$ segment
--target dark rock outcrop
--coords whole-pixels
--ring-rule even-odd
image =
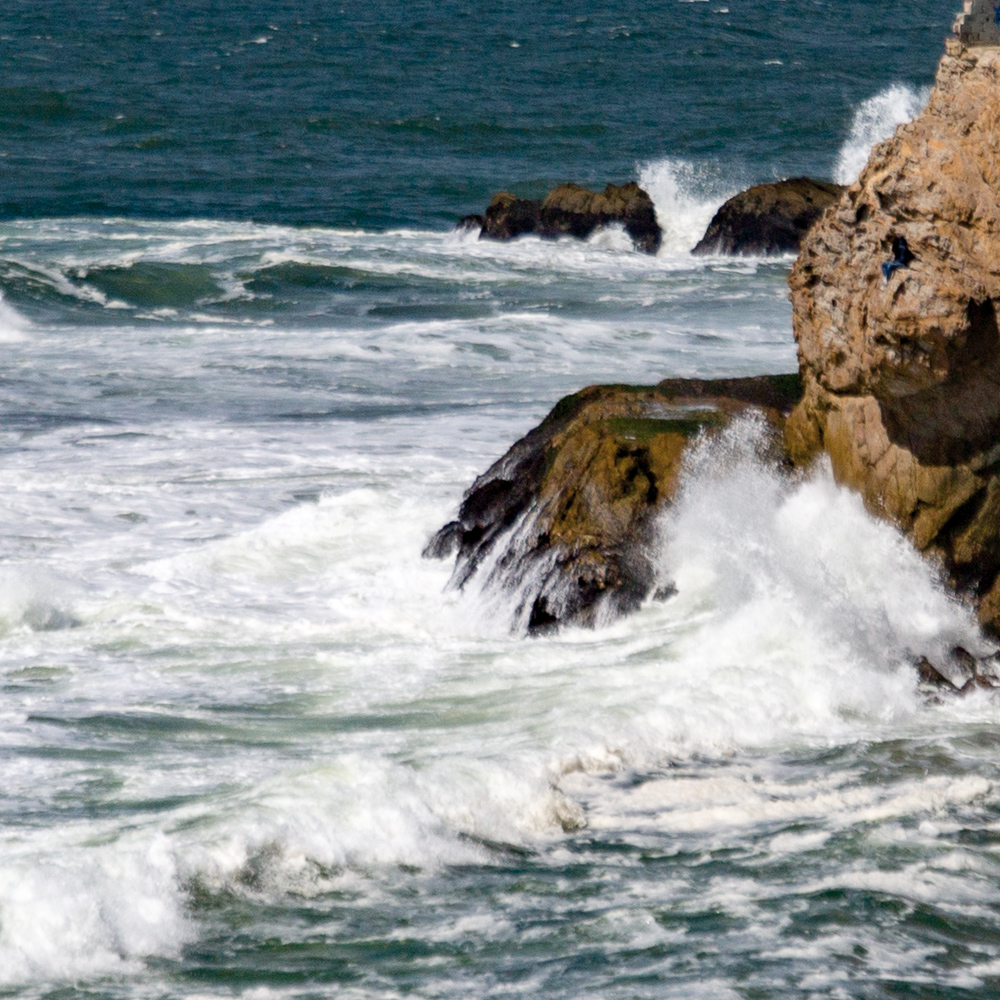
[[[540,215],[539,231],[542,236],[552,237],[566,234],[585,239],[597,229],[613,224],[621,224],[638,249],[653,255],[660,249],[662,234],[650,196],[633,181],[622,186],[607,185],[603,192],[593,192],[573,183],[560,185],[548,194],[542,203]]]
[[[535,233],[538,228],[542,202],[535,200],[520,199],[508,192],[499,192],[492,199],[485,212],[483,227],[479,238],[506,240],[522,235]]]
[[[638,249],[648,253],[656,253],[660,247],[662,235],[651,198],[635,182],[619,186],[608,184],[603,192],[594,192],[575,184],[564,184],[555,188],[541,201],[518,198],[509,192],[500,192],[494,196],[486,210],[481,226],[481,238],[504,240],[527,234],[534,234],[544,238],[555,238],[565,235],[585,239],[597,230],[615,224],[622,225]],[[467,229],[478,216],[467,216],[457,224]]]
[[[983,625],[1000,635],[1000,333],[996,309],[1000,298],[1000,101],[1000,47],[964,49],[952,39],[926,110],[875,149],[859,180],[807,236],[790,278],[795,332],[806,393],[786,428],[791,454],[800,463],[825,450],[838,480],[859,490],[869,508],[899,525],[919,548],[943,565],[955,588],[976,602]],[[884,269],[902,238],[912,255],[903,265]]]
[[[692,252],[699,255],[710,254],[762,255],[798,251],[803,235],[817,222],[824,211],[839,200],[845,188],[835,184],[801,177],[751,187],[725,202],[714,216],[704,236]]]
[[[444,526],[431,541],[424,555],[436,557],[457,556],[452,584],[461,588],[476,576],[483,587],[515,595],[515,629],[533,632],[564,623],[592,625],[601,619],[632,611],[655,589],[654,573],[648,550],[656,515],[675,494],[684,451],[694,436],[717,431],[733,417],[753,407],[763,411],[777,430],[801,394],[797,375],[703,381],[672,378],[653,387],[595,386],[561,400],[539,426],[511,447],[466,493],[456,520]]]

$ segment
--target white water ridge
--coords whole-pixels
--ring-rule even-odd
[[[916,89],[904,84],[894,84],[876,95],[862,102],[855,111],[848,138],[840,149],[834,169],[834,180],[840,184],[849,185],[856,180],[867,162],[872,149],[878,143],[891,137],[898,126],[909,121],[918,115],[926,105],[930,96],[930,87]]]

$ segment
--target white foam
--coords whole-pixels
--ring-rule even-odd
[[[867,162],[872,149],[876,144],[892,136],[898,126],[909,121],[919,114],[926,105],[930,95],[930,87],[915,89],[903,84],[894,84],[876,95],[862,102],[855,111],[849,135],[839,152],[834,169],[834,180],[841,184],[851,184],[856,180]]]
[[[667,158],[640,165],[638,183],[650,196],[653,201],[658,221],[663,232],[663,252],[670,254],[688,253],[703,236],[711,219],[722,203],[745,186],[738,178],[724,176],[718,168],[709,163],[697,163],[675,158]]]
[[[717,614],[755,632],[787,627],[790,646],[805,651],[794,636],[808,637],[808,642],[834,669],[854,671],[860,676],[872,669],[889,671],[912,655],[927,655],[940,661],[955,644],[986,651],[970,611],[945,593],[932,568],[893,527],[868,515],[858,494],[836,485],[827,466],[822,462],[803,480],[789,480],[759,455],[766,429],[761,420],[738,421],[714,442],[705,442],[690,454],[689,471],[677,503],[665,521],[664,577],[673,580],[687,603],[709,602]],[[740,642],[734,634],[734,652]]]
[[[2,292],[0,292],[0,343],[11,343],[25,340],[30,323],[8,304],[4,302]]]
[[[36,854],[13,841],[4,845],[4,864],[0,869],[0,986],[36,980],[49,981],[138,971],[140,959],[150,955],[173,956],[192,935],[192,928],[184,913],[183,900],[171,851],[164,836],[143,837],[127,836],[103,847],[62,844],[67,838],[56,833],[33,838],[33,848],[44,838],[46,851]]]
[[[0,636],[20,627],[40,631],[55,630],[74,626],[76,622],[68,600],[71,588],[53,574],[35,566],[9,566],[0,568]]]

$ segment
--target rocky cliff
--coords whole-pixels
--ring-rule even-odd
[[[955,587],[977,601],[984,624],[1000,633],[1000,343],[996,305],[1000,298],[1000,47],[964,47],[954,38],[942,62],[927,110],[874,150],[858,181],[807,235],[790,278],[796,339],[806,394],[787,424],[792,457],[802,463],[821,450],[828,452],[837,479],[860,490],[870,508],[900,524],[918,547],[940,560]]]
[[[859,490],[871,510],[895,522],[943,571],[956,591],[974,601],[985,629],[1000,637],[1000,259],[1000,50],[981,0],[970,0],[942,59],[928,108],[874,150],[858,181],[833,202],[806,235],[789,279],[801,375],[790,383],[772,380],[670,381],[653,388],[595,387],[568,399],[471,487],[456,520],[443,528],[429,548],[434,555],[457,551],[455,582],[461,586],[475,575],[524,595],[519,617],[529,630],[561,622],[593,623],[606,608],[612,613],[633,609],[655,586],[646,550],[655,513],[672,495],[689,435],[715,429],[748,406],[763,407],[783,436],[784,457],[803,467],[825,451],[838,480]]]

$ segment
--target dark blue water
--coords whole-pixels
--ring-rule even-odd
[[[957,0],[873,3],[856,0],[724,0],[607,3],[320,2],[90,2],[7,0],[0,11],[0,212],[6,218],[87,214],[156,217],[205,217],[358,227],[443,226],[477,209],[500,187],[534,195],[565,179],[597,184],[631,178],[638,163],[668,156],[720,162],[759,179],[802,173],[826,176],[858,102],[897,80],[916,87],[930,82]]]

